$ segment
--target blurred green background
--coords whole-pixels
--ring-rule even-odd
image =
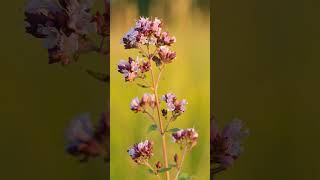
[[[231,120],[235,116],[243,119],[252,132],[245,142],[245,152],[236,163],[234,167],[220,175],[216,176],[215,180],[233,180],[237,179],[256,180],[284,179],[297,180],[316,180],[320,179],[319,153],[320,149],[319,137],[320,119],[319,121],[320,81],[319,71],[320,61],[320,34],[319,11],[320,5],[319,1],[305,0],[281,1],[271,0],[267,1],[247,0],[240,1],[232,0],[217,0],[212,2],[212,49],[211,53],[212,59],[212,92],[212,109],[221,127]]]
[[[129,55],[136,57],[138,53],[134,50],[126,50],[120,44],[120,40],[123,36],[134,24],[135,20],[142,16],[149,16],[161,18],[165,24],[165,29],[177,37],[177,43],[174,44],[173,48],[177,53],[177,59],[166,68],[160,81],[159,94],[163,94],[169,92],[175,93],[179,99],[186,98],[189,103],[187,107],[187,111],[174,123],[172,127],[188,128],[193,126],[198,130],[200,138],[198,144],[190,154],[186,158],[185,165],[183,171],[188,172],[193,176],[193,179],[209,179],[209,165],[210,161],[209,140],[210,83],[210,25],[208,1],[177,0],[173,1],[166,0],[162,1],[128,1],[123,0],[119,1],[112,1],[111,16],[111,60],[110,64],[111,84],[111,169],[110,171],[111,179],[121,179],[125,180],[138,179],[157,179],[149,174],[146,168],[137,166],[130,158],[126,151],[133,144],[147,138],[152,139],[155,143],[155,156],[150,160],[154,163],[158,160],[162,160],[161,146],[160,136],[156,133],[147,133],[147,129],[151,122],[142,114],[135,114],[130,110],[129,105],[132,99],[137,96],[141,97],[146,90],[138,87],[135,83],[125,83],[121,74],[117,72],[117,65],[120,59],[127,59]],[[174,152],[179,152],[179,150],[168,135],[169,157],[171,163]]]
[[[35,180],[92,179],[106,179],[106,168],[102,159],[92,160],[87,163],[80,164],[77,159],[71,157],[64,152],[64,132],[71,119],[76,115],[83,112],[90,112],[96,122],[106,107],[107,98],[109,93],[107,85],[96,80],[86,74],[83,67],[88,67],[105,73],[108,69],[106,58],[95,53],[81,56],[79,62],[63,67],[59,64],[53,65],[48,65],[48,54],[42,46],[42,41],[24,32],[24,18],[23,9],[26,1],[18,0],[10,0],[3,4],[0,17],[3,23],[1,28],[0,79],[1,84],[0,103],[1,124],[0,133],[1,146],[0,151],[1,156],[0,179],[5,180],[31,179]],[[102,1],[97,1],[95,9],[103,9]]]

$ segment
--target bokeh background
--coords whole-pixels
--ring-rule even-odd
[[[246,125],[251,129],[251,134],[245,141],[245,151],[233,168],[217,176],[214,180],[233,180],[237,179],[256,180],[284,179],[297,180],[320,180],[319,151],[320,153],[319,133],[320,123],[319,119],[320,83],[319,69],[320,63],[320,36],[319,11],[320,5],[319,1],[305,0],[283,1],[271,0],[267,1],[247,0],[215,0],[212,4],[212,70],[211,92],[212,98],[212,109],[221,127],[231,120],[235,116],[245,121]]]
[[[21,0],[11,0],[4,3],[0,18],[4,23],[1,29],[0,78],[1,85],[0,104],[1,123],[0,128],[1,154],[0,179],[14,180],[23,179],[43,180],[74,179],[82,180],[95,179],[106,179],[106,166],[102,159],[91,160],[87,163],[81,163],[76,159],[66,154],[64,150],[65,141],[64,132],[70,121],[74,116],[84,112],[91,112],[93,121],[97,121],[102,112],[106,110],[106,103],[109,92],[107,84],[100,82],[86,74],[84,67],[103,72],[108,71],[106,57],[94,53],[82,56],[79,62],[63,67],[59,64],[49,65],[47,52],[42,46],[42,41],[25,33],[23,9],[27,1]],[[102,1],[97,1],[94,9],[104,10]]]
[[[138,87],[136,84],[124,82],[122,75],[117,72],[117,65],[120,59],[127,59],[130,55],[136,58],[137,52],[133,50],[126,50],[120,44],[120,40],[123,36],[140,16],[149,16],[161,18],[165,24],[165,29],[177,37],[177,42],[173,47],[177,54],[177,58],[174,62],[167,66],[160,81],[159,94],[163,94],[169,92],[175,93],[179,99],[186,98],[189,103],[187,107],[187,111],[172,124],[175,127],[185,128],[194,126],[198,131],[200,136],[198,144],[190,154],[186,158],[185,164],[183,172],[187,172],[195,179],[209,179],[209,165],[210,161],[209,138],[210,73],[210,24],[209,1],[175,0],[176,1],[165,0],[161,1],[151,0],[120,0],[122,1],[112,0],[111,17],[111,60],[110,64],[111,84],[111,165],[110,173],[112,179],[134,180],[137,179],[153,179],[157,178],[149,174],[146,168],[137,166],[130,158],[126,151],[133,144],[147,138],[154,140],[155,144],[155,155],[151,162],[155,163],[158,159],[162,161],[161,145],[160,136],[155,133],[147,134],[147,129],[151,122],[142,113],[135,114],[130,110],[129,105],[132,99],[137,96],[141,97],[146,90]],[[172,163],[173,152],[179,152],[179,150],[168,135],[169,159]]]

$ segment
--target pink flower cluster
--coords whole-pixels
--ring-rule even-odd
[[[195,130],[194,128],[189,128],[187,129],[182,129],[172,134],[173,141],[176,143],[181,145],[181,147],[185,147],[186,146],[190,148],[194,147],[197,144],[198,134]]]
[[[94,157],[104,155],[106,155],[106,149],[104,146],[105,141],[108,139],[109,131],[109,126],[105,112],[96,127],[94,128],[91,123],[90,113],[86,113],[75,117],[71,122],[69,126],[66,131],[65,135],[67,140],[66,151],[70,154],[76,156],[82,156],[81,161],[86,161],[90,157]]]
[[[182,101],[177,100],[176,96],[172,93],[168,93],[162,96],[162,100],[166,102],[167,108],[168,111],[172,111],[174,116],[176,117],[180,116],[184,111],[185,113],[186,108],[186,104],[188,104],[186,100],[184,99],[180,100]]]
[[[154,45],[158,46],[165,45],[170,45],[176,42],[176,38],[174,37],[170,37],[168,33],[166,32],[162,32],[162,21],[157,18],[156,17],[153,21],[148,18],[141,17],[136,23],[135,27],[131,28],[125,35],[120,42],[125,45],[123,46],[127,49],[136,48],[138,48],[142,45]]]
[[[130,109],[133,111],[137,112],[145,110],[147,106],[153,108],[155,107],[156,103],[155,96],[154,94],[146,93],[142,96],[141,100],[137,97],[132,100],[130,104]]]
[[[243,125],[241,120],[237,119],[232,120],[229,124],[225,126],[221,133],[218,131],[215,120],[213,118],[211,121],[211,130],[210,135],[211,133],[210,141],[211,147],[210,152],[211,150],[211,164],[219,164],[221,168],[225,169],[233,165],[234,161],[240,156],[243,151],[242,143],[241,142],[243,138],[249,135],[249,130],[247,129],[243,129]]]
[[[135,144],[127,150],[127,151],[129,155],[136,163],[141,164],[142,164],[153,156],[153,142],[152,142],[148,140],[144,140],[146,141]]]
[[[122,60],[121,59],[118,65],[118,73],[119,71],[122,75],[123,74],[125,81],[133,82],[140,74],[141,76],[139,77],[143,77],[142,74],[149,71],[150,69],[151,64],[148,62],[141,60],[137,57],[137,58],[135,61],[133,58],[129,57],[128,61]]]
[[[166,63],[164,64],[171,63],[174,58],[175,60],[176,54],[176,53],[172,51],[166,46],[160,46],[159,49],[158,54],[160,58],[161,62]]]
[[[90,10],[93,5],[93,0],[58,0],[60,1],[52,0],[30,0],[25,9],[25,14],[26,32],[34,36],[34,37],[43,39],[44,46],[48,51],[50,64],[60,62],[63,64],[69,64],[76,55],[85,51],[89,51],[94,50],[92,43],[88,40],[87,35],[90,33],[95,32],[100,35],[107,36],[107,14],[103,17],[98,13],[94,16],[90,14]]]

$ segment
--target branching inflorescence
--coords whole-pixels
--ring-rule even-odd
[[[160,19],[156,18],[152,19],[142,17],[136,21],[135,26],[128,31],[121,40],[121,44],[123,44],[125,49],[136,49],[139,54],[136,58],[129,57],[128,60],[120,60],[117,71],[123,75],[125,82],[137,83],[139,87],[150,89],[151,93],[146,93],[139,97],[132,99],[130,106],[131,110],[136,113],[144,113],[151,123],[149,130],[158,132],[162,141],[162,147],[163,157],[162,161],[159,160],[154,163],[150,163],[153,153],[153,146],[156,146],[153,141],[147,139],[130,147],[127,152],[133,161],[140,165],[146,166],[150,172],[161,180],[163,172],[167,180],[171,179],[170,172],[176,169],[173,179],[177,180],[180,176],[185,156],[197,143],[198,134],[194,128],[183,129],[175,128],[170,128],[171,123],[175,121],[180,116],[185,112],[187,103],[185,99],[180,100],[172,93],[165,94],[159,97],[158,92],[159,83],[162,73],[167,65],[173,62],[176,57],[176,53],[169,48],[176,42],[175,36],[170,36],[168,32],[163,31],[163,24]],[[169,163],[167,142],[166,137],[168,134],[172,136],[173,141],[180,146],[182,153],[180,161],[176,152],[172,159],[173,163]],[[161,102],[167,106],[162,109]]]

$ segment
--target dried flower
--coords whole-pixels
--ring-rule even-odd
[[[213,118],[211,121],[211,135],[210,139],[211,143],[211,163],[215,164],[219,164],[222,168],[228,168],[228,167],[233,165],[234,161],[240,156],[243,151],[241,140],[249,134],[249,129],[244,129],[243,131],[243,126],[242,121],[238,119],[234,119],[223,129],[221,133],[218,131],[215,120]]]
[[[182,129],[174,133],[172,133],[173,141],[176,143],[181,145],[181,147],[186,147],[186,146],[190,148],[194,147],[197,144],[198,134],[195,130],[194,128],[190,128],[186,129]]]
[[[180,116],[184,111],[185,113],[186,108],[186,104],[188,104],[186,100],[184,99],[180,101],[178,101],[175,95],[171,93],[168,93],[162,96],[162,100],[166,102],[167,108],[168,111],[172,111],[173,112],[173,116],[176,117]]]
[[[151,141],[147,140],[143,141],[145,142],[142,142],[135,144],[127,150],[128,153],[132,159],[133,160],[137,163],[140,164],[144,164],[144,162],[148,161],[153,155],[153,143]]]

